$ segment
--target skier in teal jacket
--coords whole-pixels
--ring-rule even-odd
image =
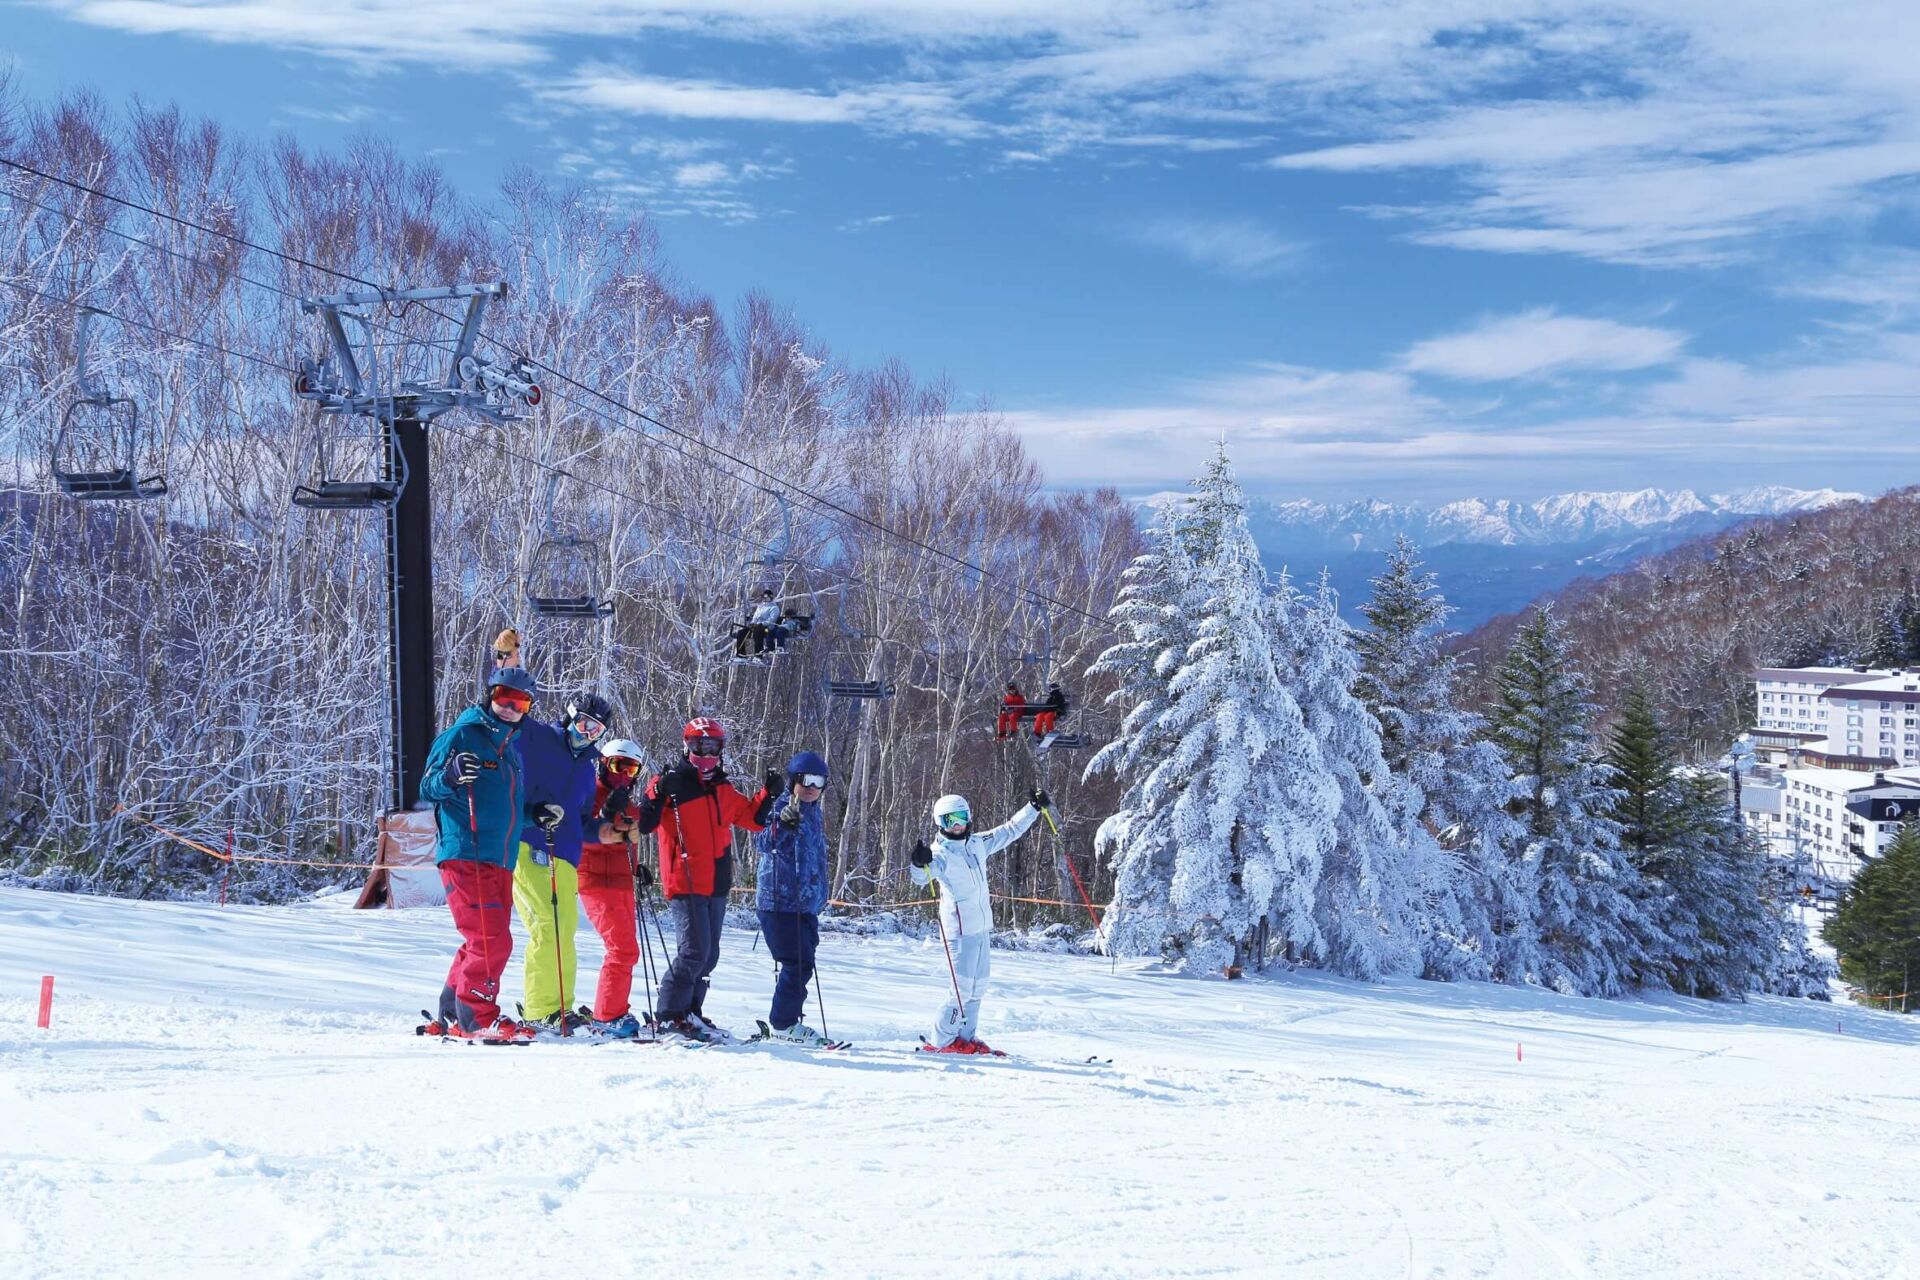
[[[536,687],[530,674],[516,666],[494,671],[485,702],[467,709],[431,745],[420,788],[421,798],[434,804],[438,839],[436,859],[455,924],[463,937],[440,998],[438,1028],[448,1035],[486,1039],[526,1038],[530,1031],[499,1015],[499,979],[513,951],[508,912],[523,816],[524,792],[519,754],[513,747],[519,724],[531,708]]]

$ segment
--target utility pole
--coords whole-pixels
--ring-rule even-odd
[[[542,393],[524,360],[500,367],[474,353],[488,301],[506,296],[504,282],[406,290],[375,289],[300,300],[302,312],[321,317],[327,338],[326,354],[317,360],[302,359],[294,383],[295,395],[318,403],[321,414],[372,418],[380,430],[386,473],[379,485],[320,484],[305,504],[323,509],[385,508],[389,620],[390,745],[389,806],[399,811],[414,808],[435,726],[434,647],[430,449],[427,426],[442,413],[463,408],[500,424],[519,418],[541,402]],[[400,343],[383,339],[416,303],[463,301],[467,304],[454,341],[426,341],[404,332]],[[443,372],[426,367],[441,351],[450,353]],[[350,324],[361,339],[358,349],[348,333]]]

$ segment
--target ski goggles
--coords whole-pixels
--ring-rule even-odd
[[[606,733],[606,724],[588,715],[577,715],[570,724],[582,738],[589,742],[596,741]]]
[[[529,711],[533,703],[533,696],[523,691],[501,686],[493,686],[489,692],[489,697],[492,702],[514,709],[522,713]]]
[[[825,787],[827,781],[825,777],[815,774],[804,774],[799,779],[799,785],[806,788],[821,789]]]
[[[945,830],[956,830],[970,826],[970,813],[965,810],[961,810],[944,814],[939,820],[939,825]]]
[[[641,770],[641,761],[623,757],[610,757],[604,762],[607,769],[611,772],[620,776],[628,778],[636,777]]]
[[[704,757],[719,757],[722,753],[725,742],[721,739],[706,737],[699,737],[690,741],[688,745],[689,755]]]

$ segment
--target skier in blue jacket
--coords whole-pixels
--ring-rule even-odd
[[[518,746],[525,772],[527,801],[513,883],[513,904],[530,938],[524,959],[524,1017],[566,1034],[582,1021],[573,1011],[577,959],[574,940],[579,916],[578,868],[582,853],[584,819],[597,816],[591,814],[598,773],[597,743],[607,734],[611,705],[599,694],[582,694],[568,704],[565,719],[552,724],[528,721],[522,728]]]
[[[828,852],[821,799],[830,775],[825,760],[815,752],[801,751],[786,763],[786,795],[774,805],[768,825],[758,836],[757,905],[762,932],[778,970],[768,1021],[774,1036],[803,1043],[817,1043],[823,1036],[802,1021],[808,984],[813,973],[819,934],[818,915],[828,901]]]
[[[440,995],[438,1018],[430,1024],[436,1032],[458,1037],[497,1040],[524,1038],[532,1032],[499,1015],[499,980],[513,949],[506,906],[517,856],[525,793],[516,743],[523,719],[532,706],[536,685],[528,673],[517,667],[494,671],[484,701],[467,709],[431,744],[419,790],[421,798],[434,806],[438,841],[436,860],[453,919],[463,939]]]

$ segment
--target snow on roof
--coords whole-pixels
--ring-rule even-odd
[[[1876,785],[1876,773],[1830,768],[1788,768],[1780,771],[1790,786],[1795,783],[1830,793],[1847,793]],[[1920,778],[1913,769],[1899,771],[1882,770],[1886,780],[1884,784],[1920,785]]]
[[[1884,674],[1870,680],[1851,682],[1822,692],[1821,698],[1855,698],[1876,694],[1898,695],[1903,693],[1914,694],[1915,698],[1897,699],[1910,701],[1920,698],[1920,673]]]

